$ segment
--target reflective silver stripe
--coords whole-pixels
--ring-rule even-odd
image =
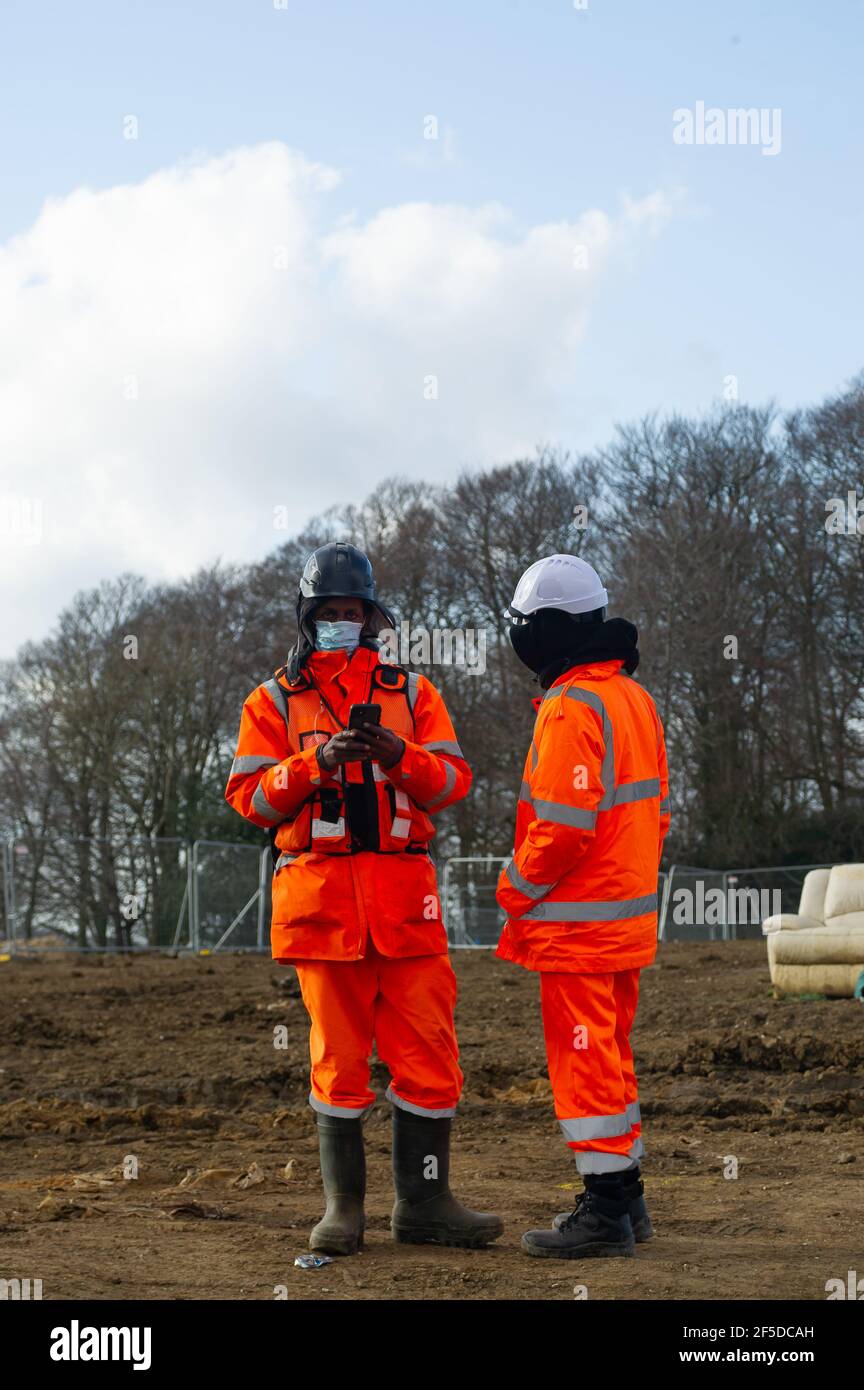
[[[297,859],[298,855],[294,854],[282,853],[276,861],[274,871],[278,872],[281,868]]]
[[[385,1093],[385,1098],[398,1108],[412,1114],[431,1119],[448,1118],[455,1116],[456,1112],[456,1107],[433,1109],[423,1107],[406,1101],[392,1090],[389,1085]]]
[[[273,757],[257,755],[245,755],[235,757],[232,763],[230,776],[253,773],[277,764],[280,760]]]
[[[660,785],[659,778],[651,778],[618,785],[614,790],[612,802],[613,806],[659,797],[660,793]]]
[[[252,809],[262,818],[269,821],[280,821],[285,819],[285,814],[274,807],[268,800],[259,782],[251,803]]]
[[[407,794],[397,787],[395,793],[395,813],[390,830],[391,836],[395,839],[406,839],[410,829],[410,803]]]
[[[615,785],[614,732],[604,701],[595,693],[574,685],[566,690],[567,697],[588,705],[601,717],[605,749],[601,770],[601,780],[603,788],[603,795],[597,806],[597,811],[605,811],[617,806],[661,795],[659,778],[652,778]],[[553,687],[543,699],[551,697],[556,689],[563,691],[564,687]],[[669,810],[668,797],[660,806],[660,811]]]
[[[541,703],[545,703],[553,699],[558,698],[562,695],[565,687],[562,685],[551,687],[542,698]]]
[[[409,706],[413,714],[419,691],[419,674],[415,672],[407,672],[407,695]]]
[[[659,807],[661,814],[666,813],[671,811],[670,798],[668,795],[661,799]]]
[[[568,697],[593,709],[601,718],[605,750],[601,770],[601,781],[605,791],[597,807],[598,811],[609,809],[614,803],[615,781],[614,741],[612,725],[604,703],[593,691],[589,691],[573,686],[566,691]]]
[[[537,818],[558,824],[562,824],[587,829],[594,829],[596,822],[596,812],[556,802],[533,799],[530,783],[524,780],[520,787],[519,800],[531,805]]]
[[[516,867],[515,862],[511,860],[506,872],[509,880],[516,889],[532,899],[542,898],[554,886],[553,884],[537,885],[532,883],[525,879]]]
[[[596,812],[560,803],[532,799],[532,804],[538,818],[552,823],[587,829],[594,829],[596,822]]]
[[[628,1104],[626,1109],[626,1113],[631,1125],[641,1124],[641,1111],[639,1101]]]
[[[562,1131],[569,1141],[583,1142],[596,1139],[616,1137],[628,1133],[632,1127],[626,1112],[616,1114],[586,1117],[571,1119],[563,1119],[559,1121]]]
[[[445,783],[442,791],[438,794],[430,801],[423,804],[426,810],[432,810],[446,800],[454,788],[456,781],[456,770],[450,763],[444,763],[445,773]]]
[[[341,1118],[354,1118],[361,1120],[369,1114],[373,1107],[374,1101],[367,1106],[361,1109],[349,1107],[340,1107],[327,1104],[318,1100],[314,1095],[310,1093],[309,1104],[316,1112],[326,1115]]]
[[[519,800],[530,803],[539,819],[592,830],[596,824],[597,812],[560,803],[535,799],[532,795],[530,783],[523,781],[520,787]],[[659,779],[647,779],[642,781],[622,785],[614,789],[613,796],[602,809],[609,810],[626,803],[632,803],[644,799],[650,799],[659,795]]]
[[[263,683],[261,688],[267,691],[276,708],[282,716],[287,728],[289,723],[289,719],[287,701],[283,690],[275,678],[271,679]]]
[[[345,835],[345,821],[344,816],[340,816],[335,822],[325,821],[318,817],[313,817],[311,825],[311,836],[313,841],[341,838]]]
[[[464,757],[458,742],[445,740],[441,741],[434,741],[421,745],[426,751],[446,753],[462,758]]]
[[[576,1167],[580,1175],[627,1171],[634,1166],[634,1160],[641,1157],[643,1149],[637,1154],[630,1149],[627,1156],[608,1153],[594,1150],[584,1151],[576,1151]]]
[[[523,914],[519,921],[562,921],[581,922],[622,920],[656,911],[657,905],[657,892],[630,900],[611,901],[547,902],[538,904],[536,908]]]

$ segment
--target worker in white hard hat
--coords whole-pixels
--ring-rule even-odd
[[[526,622],[545,609],[557,610],[568,614],[580,621],[596,622],[599,614],[602,621],[608,602],[608,594],[593,566],[576,556],[565,554],[556,554],[534,562],[523,574],[518,583],[509,611],[516,622]]]
[[[666,755],[662,726],[649,693],[631,677],[639,661],[637,628],[623,619],[606,620],[607,592],[594,568],[576,556],[554,554],[533,564],[519,580],[511,606],[510,640],[518,657],[534,672],[545,694],[535,702],[537,716],[518,803],[514,856],[499,880],[497,899],[507,916],[497,955],[540,973],[544,1032],[556,1114],[585,1185],[573,1212],[560,1214],[549,1229],[526,1232],[521,1246],[528,1255],[568,1259],[610,1255],[629,1256],[653,1234],[641,1179],[641,1120],[630,1036],[637,1005],[640,969],[653,961],[656,950],[658,865],[670,820]]]

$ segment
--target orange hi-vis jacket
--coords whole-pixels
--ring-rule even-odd
[[[537,701],[538,711],[518,804],[514,856],[499,880],[497,900],[508,916],[497,953],[530,969],[557,972],[616,972],[648,965],[656,954],[658,867],[670,821],[667,762],[662,725],[650,694],[623,670],[618,659],[573,666]]]
[[[435,872],[427,847],[435,832],[431,816],[465,796],[472,781],[442,697],[424,676],[382,663],[377,651],[360,646],[349,655],[345,650],[313,652],[294,686],[282,668],[252,692],[243,708],[237,748],[225,794],[232,807],[258,827],[275,831],[276,860],[272,889],[271,951],[276,960],[355,960],[364,956],[368,930],[383,956],[397,957],[439,954],[447,950]],[[380,703],[382,724],[402,737],[406,749],[394,767],[384,769],[375,761],[349,763],[328,774],[318,763],[315,748],[347,725],[351,704]],[[367,837],[362,849],[351,839],[346,799],[354,806],[360,797]]]

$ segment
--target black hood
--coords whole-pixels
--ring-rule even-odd
[[[509,627],[509,634],[514,650],[521,661],[533,671],[543,689],[548,689],[560,675],[574,665],[614,659],[622,660],[626,671],[631,675],[639,664],[638,631],[634,624],[621,618],[592,622],[574,622],[570,615],[558,609],[542,609],[527,623]]]
[[[287,672],[289,682],[294,683],[315,647],[314,612],[323,599],[330,597],[348,597],[362,599],[366,618],[359,645],[375,649],[379,646],[378,635],[382,630],[395,627],[395,617],[379,599],[370,562],[364,552],[348,542],[330,542],[312,552],[306,561],[300,582],[296,607],[298,638],[288,655]]]

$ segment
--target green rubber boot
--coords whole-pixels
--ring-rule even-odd
[[[312,1230],[309,1240],[310,1250],[333,1255],[353,1255],[362,1247],[365,1228],[364,1202],[366,1181],[365,1152],[361,1119],[328,1116],[318,1113],[317,1120],[321,1171],[326,1202],[325,1216]]]
[[[474,1248],[485,1246],[503,1233],[503,1223],[498,1216],[470,1211],[451,1193],[449,1183],[450,1138],[452,1121],[448,1118],[435,1119],[416,1116],[393,1105],[393,1167],[396,1198],[390,1225],[396,1243],[429,1244]]]

